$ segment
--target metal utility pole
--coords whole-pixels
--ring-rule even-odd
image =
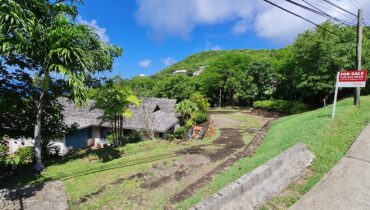
[[[357,42],[356,55],[357,59],[356,62],[357,70],[361,70],[362,66],[362,33],[363,29],[362,18],[362,11],[360,8],[358,11],[358,23],[357,28],[358,26],[357,35]],[[355,94],[354,103],[357,106],[361,105],[360,104],[360,89],[358,86],[355,91]]]

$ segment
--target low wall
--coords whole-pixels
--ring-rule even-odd
[[[285,151],[268,162],[249,173],[243,176],[234,182],[222,189],[218,192],[202,201],[197,206],[190,208],[193,210],[237,209],[255,209],[262,206],[264,204],[275,195],[279,193],[284,189],[303,175],[307,167],[310,166],[314,158],[314,156],[307,148],[305,144],[298,144]]]

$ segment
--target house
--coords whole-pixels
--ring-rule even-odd
[[[198,76],[203,72],[206,67],[207,66],[200,66],[197,71],[193,72],[193,76]]]
[[[110,134],[111,126],[109,122],[104,122],[101,120],[102,114],[102,110],[96,109],[94,101],[89,101],[88,106],[80,108],[76,107],[73,103],[63,98],[59,100],[63,107],[62,113],[64,117],[64,121],[66,125],[71,126],[74,124],[77,125],[77,131],[69,133],[67,133],[61,141],[65,143],[67,147],[75,149],[83,148],[95,143],[91,143],[105,138]],[[175,112],[176,99],[152,98],[141,98],[141,104],[138,106],[129,106],[133,113],[132,118],[124,119],[123,128],[125,131],[136,130],[144,130],[153,133],[155,137],[164,137],[166,134],[173,133],[179,125],[179,117]]]
[[[177,70],[173,72],[173,75],[181,74],[185,74],[186,75],[187,74],[187,70]]]
[[[141,98],[141,104],[138,106],[131,106],[130,108],[133,114],[132,118],[125,119],[123,124],[124,130],[143,130],[148,131],[153,133],[155,137],[163,137],[167,134],[173,133],[179,125],[179,115],[176,114],[175,109],[177,99],[152,98],[145,98]]]

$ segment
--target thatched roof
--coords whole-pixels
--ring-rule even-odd
[[[176,99],[152,98],[141,98],[141,104],[138,106],[131,106],[130,108],[133,113],[133,117],[129,119],[125,119],[123,127],[127,129],[150,130],[158,132],[164,132],[166,131],[178,122],[175,111]],[[78,108],[71,102],[63,98],[58,101],[63,105],[64,109],[63,111],[64,121],[67,125],[71,125],[77,123],[79,128],[83,128],[91,126],[103,126],[108,127],[111,125],[107,122],[102,122],[101,118],[102,114],[102,111],[96,108],[94,101],[89,101],[87,107]]]

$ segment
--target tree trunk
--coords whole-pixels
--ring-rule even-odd
[[[43,108],[43,101],[45,93],[45,91],[42,91],[42,92],[39,99],[37,103],[37,113],[35,127],[34,134],[35,148],[34,146],[35,158],[35,166],[34,168],[36,172],[40,173],[44,168],[44,166],[42,162],[41,145],[41,124]]]
[[[234,105],[233,95],[234,97],[234,92],[235,91],[231,90],[229,92],[229,105],[233,105],[232,106]]]

